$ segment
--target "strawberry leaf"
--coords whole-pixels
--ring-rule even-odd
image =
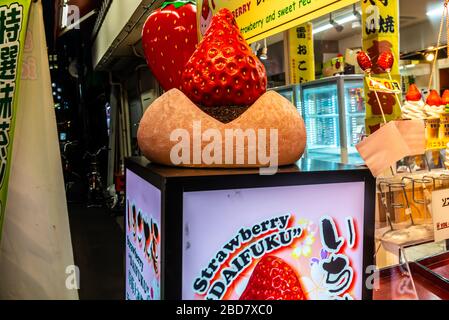
[[[166,1],[162,4],[161,9],[161,10],[166,8],[167,6],[172,5],[177,9],[187,4],[196,4],[196,1],[192,0],[175,0],[173,1]]]

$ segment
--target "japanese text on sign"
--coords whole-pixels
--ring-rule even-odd
[[[0,9],[0,186],[2,186],[5,180],[6,174],[8,152],[8,148],[10,144],[10,130],[13,113],[13,104],[16,87],[15,81],[17,76],[20,45],[20,37],[23,14],[23,7],[15,2],[9,6],[1,6]]]
[[[314,51],[312,29],[312,23],[307,23],[289,30],[289,42],[290,76],[290,83],[295,84],[311,81],[315,79],[315,70]]]

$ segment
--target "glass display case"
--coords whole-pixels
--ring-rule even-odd
[[[363,91],[363,76],[359,75],[343,75],[317,80],[301,85],[301,113],[304,119],[306,125],[308,140],[306,153],[309,158],[343,163],[348,164],[364,164],[355,147],[365,132],[365,107]]]
[[[300,85],[298,84],[296,85],[292,85],[277,87],[271,89],[269,89],[277,92],[287,99],[292,102],[292,104],[296,106],[299,112],[301,113],[301,96]]]

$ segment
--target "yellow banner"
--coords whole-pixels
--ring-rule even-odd
[[[285,31],[349,5],[352,5],[360,0],[197,0],[199,29],[200,33],[200,37],[204,34],[212,18],[212,15],[222,8],[227,8],[232,11],[235,17],[243,35],[249,43],[255,42],[275,34]]]
[[[370,91],[374,91],[388,93],[399,94],[402,92],[400,83],[398,81],[389,79],[379,78],[367,77],[366,80],[368,86]]]
[[[400,83],[401,79],[399,69],[399,0],[362,0],[362,8],[363,50],[371,57],[374,66],[372,72],[379,78],[390,79],[377,65],[377,59],[382,52],[386,51],[390,51],[394,54],[395,60],[391,73],[392,77],[396,83]],[[369,135],[379,128],[383,120],[381,109],[374,91],[370,90],[368,83],[365,83],[366,119],[366,130]],[[379,92],[378,95],[387,121],[395,120],[401,117],[401,110],[393,93],[387,92]]]
[[[315,70],[314,47],[313,42],[312,23],[305,23],[288,31],[289,57],[289,72],[290,84],[298,84],[315,80]]]
[[[11,166],[12,149],[17,109],[17,100],[22,68],[22,58],[28,21],[31,0],[0,0],[0,111],[1,109],[0,118],[0,239],[3,224],[8,190],[9,178]]]

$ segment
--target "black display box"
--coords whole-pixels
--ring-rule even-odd
[[[222,214],[213,216],[214,210],[221,210],[220,199],[225,198],[220,192],[229,192],[228,199],[237,190],[244,190],[245,199],[260,199],[260,203],[252,201],[254,206],[262,206],[261,211],[267,206],[274,205],[269,198],[272,193],[277,204],[284,206],[284,202],[294,202],[296,198],[301,199],[302,191],[312,193],[316,199],[310,199],[311,208],[322,206],[329,208],[328,199],[332,198],[333,193],[343,192],[350,187],[363,188],[356,194],[342,196],[340,205],[337,195],[334,201],[336,207],[349,208],[358,206],[362,208],[363,222],[357,231],[363,235],[359,240],[358,249],[353,249],[363,259],[363,270],[357,270],[357,282],[362,284],[358,290],[362,299],[372,299],[372,291],[365,285],[367,277],[371,274],[366,273],[367,267],[374,264],[375,179],[366,167],[357,167],[314,160],[302,159],[295,165],[279,168],[278,173],[270,176],[259,175],[259,170],[251,169],[228,170],[224,169],[204,169],[174,168],[152,164],[143,157],[126,158],[127,180],[131,174],[137,176],[150,185],[160,191],[160,239],[154,243],[160,246],[160,256],[156,253],[158,265],[153,273],[158,273],[159,294],[153,295],[156,299],[173,300],[191,299],[204,297],[197,292],[191,294],[190,282],[183,278],[189,276],[186,270],[194,269],[199,260],[206,259],[201,257],[206,246],[213,246],[213,253],[220,248],[209,240],[216,235],[220,238],[223,230],[227,229],[227,225],[221,222]],[[130,202],[135,193],[146,192],[140,188],[131,190],[127,183],[127,231],[132,229],[132,210]],[[250,214],[232,211],[233,217],[228,220],[234,224],[239,220],[249,219]],[[203,224],[204,244],[198,242],[199,235],[194,233],[198,223]],[[136,277],[135,270],[131,270],[127,263],[127,291],[130,290],[128,277]],[[190,221],[188,225],[191,231],[187,240],[186,220]],[[202,205],[206,206],[204,212],[193,209]],[[340,235],[345,234],[343,223],[339,228]],[[136,280],[132,279],[132,286],[136,294]],[[150,262],[150,249],[144,249]],[[185,251],[187,247],[191,250],[187,258]],[[127,241],[132,238],[131,233],[127,234]],[[154,282],[154,279],[146,279],[146,283]],[[213,288],[211,279],[208,289]],[[206,201],[214,201],[218,200],[211,205]],[[252,225],[242,222],[247,228]],[[299,204],[307,202],[305,197]],[[127,292],[127,299],[133,298]],[[258,221],[256,216],[250,221]],[[252,206],[245,203],[246,209]],[[201,274],[199,269],[194,276]],[[257,198],[259,190],[262,196]],[[305,255],[297,259],[306,259]],[[315,247],[320,244],[315,240]],[[232,236],[240,230],[236,229]],[[318,238],[317,230],[314,237]],[[353,257],[351,261],[359,259]]]

